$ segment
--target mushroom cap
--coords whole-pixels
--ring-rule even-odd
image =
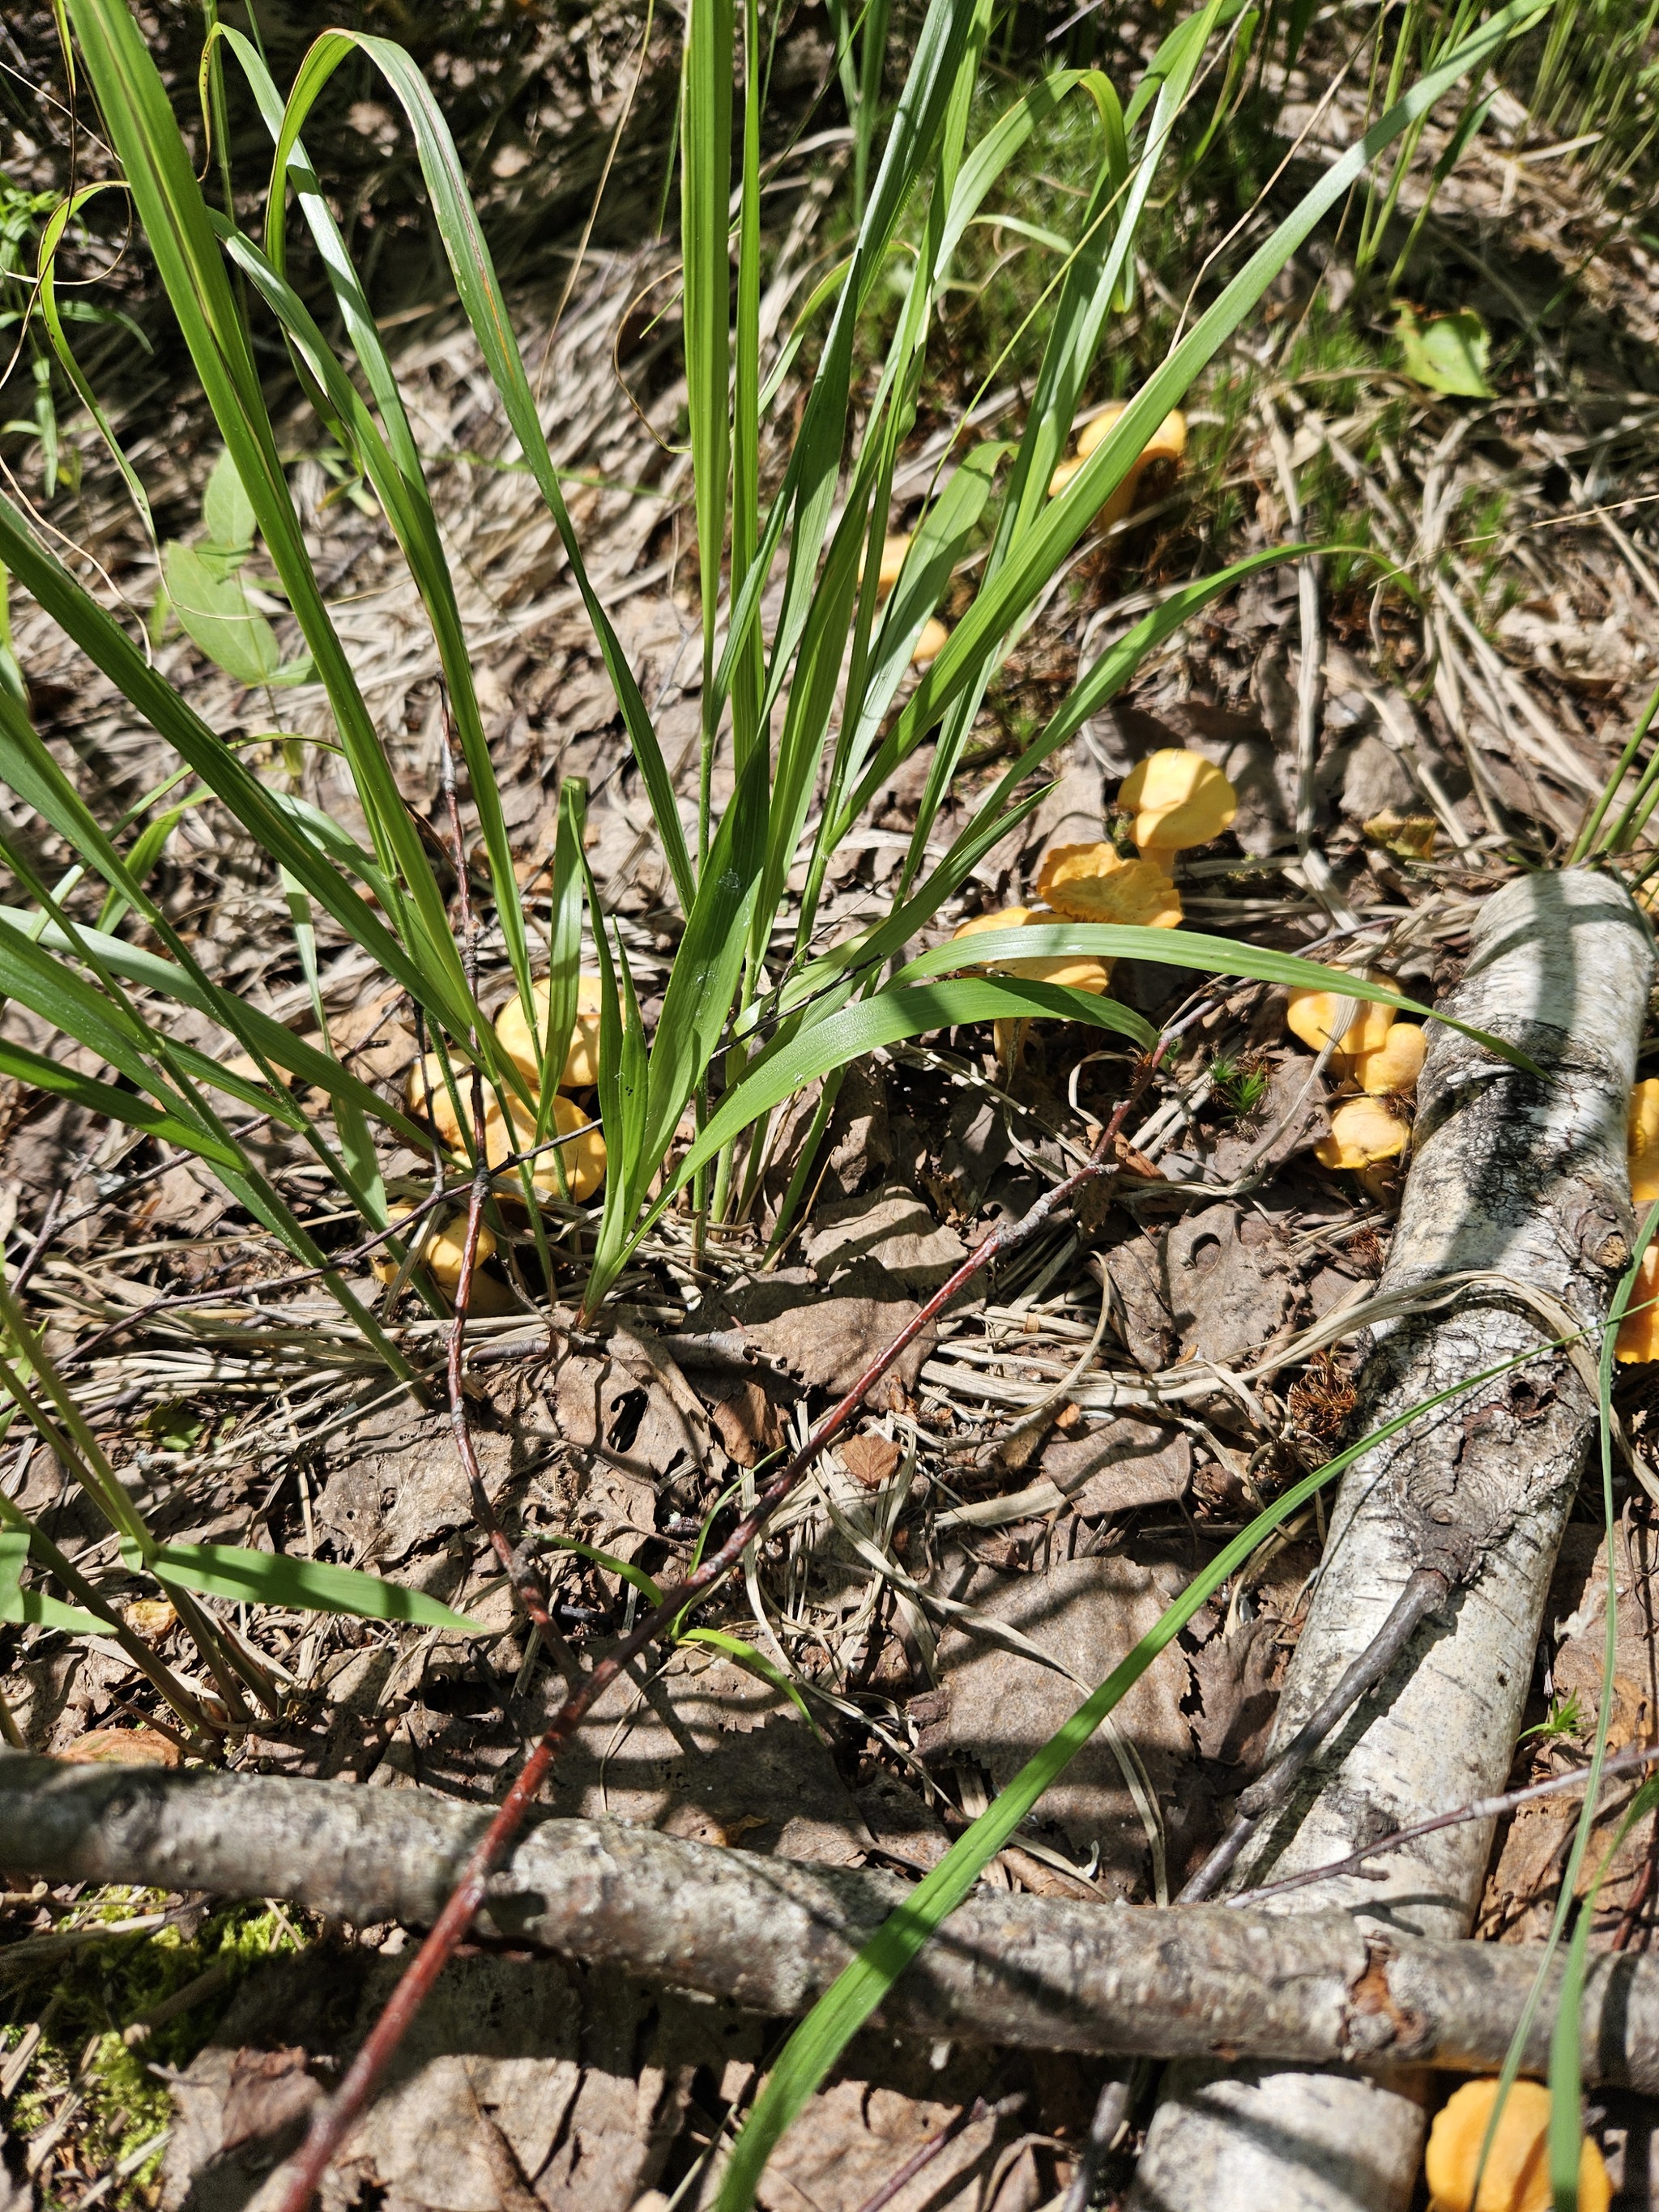
[[[1059,496],[1080,471],[1085,464],[1085,457],[1079,455],[1062,459],[1056,466],[1049,479],[1048,495],[1051,500]]]
[[[1330,1131],[1314,1146],[1315,1158],[1325,1167],[1334,1170],[1359,1170],[1398,1155],[1404,1150],[1407,1133],[1406,1124],[1377,1099],[1364,1095],[1340,1100],[1332,1109]]]
[[[1164,870],[1150,860],[1124,860],[1109,842],[1052,848],[1041,864],[1035,888],[1057,913],[1072,921],[1172,928],[1183,918],[1180,895]]]
[[[1627,1151],[1632,1200],[1646,1204],[1659,1197],[1659,1079],[1648,1079],[1632,1086],[1627,1116]]]
[[[1415,1085],[1426,1055],[1426,1036],[1422,1025],[1397,1020],[1390,1024],[1382,1044],[1374,1049],[1340,1055],[1348,1061],[1350,1072],[1365,1093],[1376,1096],[1407,1091]],[[1659,1161],[1656,1161],[1656,1171],[1659,1173]],[[1367,1011],[1387,1012],[1384,1008]]]
[[[943,649],[951,634],[948,626],[936,617],[928,618],[912,648],[910,656],[913,665],[924,667],[931,664]]]
[[[602,979],[597,975],[582,974],[578,979],[577,1018],[556,1088],[586,1088],[598,1083]],[[515,993],[502,1009],[495,1024],[496,1037],[505,1053],[534,1091],[539,1085],[541,1065],[536,1039],[526,1018],[521,1000]],[[532,986],[538,1026],[544,1037],[550,1006],[550,981],[544,978]]]
[[[410,1113],[430,1122],[445,1146],[453,1149],[460,1143],[460,1125],[444,1072],[444,1061],[438,1053],[430,1051],[411,1066],[405,1079],[404,1101]],[[449,1065],[464,1109],[467,1104],[469,1062],[458,1054],[451,1053]]]
[[[1091,955],[1063,954],[1036,957],[1029,959],[1002,958],[983,963],[982,973],[1007,975],[1061,985],[1100,995],[1107,990],[1112,964]],[[957,940],[991,930],[1051,923],[1060,917],[1044,910],[1018,907],[975,917],[956,930],[953,937]]]
[[[1346,1000],[1352,1011],[1339,1037],[1336,1034],[1339,1008],[1345,1001],[1339,981],[1332,989],[1301,988],[1290,993],[1285,1015],[1287,1029],[1316,1052],[1330,1042],[1342,1054],[1354,1060],[1380,1050],[1386,1045],[1395,1021],[1394,1010],[1369,1001]],[[1388,987],[1388,979],[1367,970],[1364,981]]]
[[[1644,1252],[1630,1299],[1630,1310],[1620,1322],[1615,1341],[1615,1358],[1623,1364],[1647,1364],[1659,1358],[1659,1241],[1654,1242]]]
[[[953,933],[953,941],[994,930],[1023,927],[1033,918],[1033,909],[1024,907],[1015,907],[975,916],[960,925]]]
[[[1148,754],[1124,781],[1118,795],[1118,805],[1134,816],[1133,832],[1136,845],[1145,852],[1171,852],[1207,843],[1231,825],[1238,805],[1234,787],[1220,769],[1198,752],[1169,747]]]
[[[1136,465],[1137,471],[1159,460],[1179,461],[1184,454],[1188,430],[1183,412],[1172,409],[1144,447]],[[1127,407],[1127,401],[1109,402],[1092,420],[1084,425],[1077,435],[1075,450],[1079,459],[1089,458],[1105,440]]]
[[[1455,2091],[1432,2123],[1424,2163],[1432,2212],[1549,2212],[1553,2201],[1550,2180],[1547,2136],[1552,2094],[1541,2082],[1516,2080],[1505,2097],[1476,2197],[1475,2178],[1499,2084],[1493,2079],[1467,2081]],[[1613,2192],[1600,2149],[1586,2137],[1580,2151],[1577,2198],[1582,2212],[1607,2212]]]
[[[604,1135],[597,1124],[559,1147],[557,1157],[562,1165],[569,1200],[583,1203],[602,1186],[606,1174],[607,1155]],[[561,1093],[554,1097],[551,1133],[564,1135],[580,1129],[591,1118],[580,1107]],[[540,1154],[533,1165],[533,1182],[538,1196],[552,1199],[559,1195],[553,1154]]]
[[[466,1215],[464,1211],[450,1216],[428,1230],[418,1256],[440,1289],[452,1296],[459,1285],[465,1249]],[[480,1221],[475,1264],[482,1267],[496,1251],[496,1240],[487,1222]],[[398,1265],[383,1248],[372,1262],[373,1273],[385,1285],[396,1278]],[[409,1205],[395,1205],[388,1208],[388,1220],[394,1223],[406,1219],[413,1210]],[[414,1236],[418,1239],[422,1224],[417,1224]]]
[[[878,591],[884,594],[891,591],[897,580],[911,547],[912,533],[901,532],[886,535],[883,543],[878,576]]]
[[[585,1202],[605,1182],[607,1154],[602,1133],[597,1126],[559,1148],[568,1192],[562,1194],[551,1152],[539,1152],[531,1163],[532,1186],[539,1198],[555,1200],[567,1194],[574,1202]],[[503,1118],[493,1098],[485,1121],[485,1157],[491,1169],[500,1168],[512,1152],[526,1151],[536,1143],[536,1116],[519,1100],[511,1101],[511,1123]],[[585,1127],[591,1116],[561,1091],[554,1096],[549,1135],[565,1135]],[[520,1189],[515,1173],[499,1186],[501,1197],[511,1199]]]

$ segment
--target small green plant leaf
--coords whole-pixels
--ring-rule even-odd
[[[248,604],[240,580],[234,574],[216,573],[216,564],[195,549],[172,541],[164,549],[164,571],[171,607],[191,640],[216,665],[249,687],[271,681],[280,666],[281,656],[271,625]]]
[[[1395,331],[1401,349],[1401,362],[1406,376],[1431,390],[1452,396],[1488,398],[1495,396],[1487,380],[1491,340],[1482,319],[1471,308],[1419,320],[1416,310],[1408,304],[1400,305]]]
[[[405,1622],[474,1637],[492,1633],[483,1623],[458,1613],[434,1598],[363,1571],[235,1547],[179,1543],[158,1546],[146,1563],[134,1544],[122,1543],[123,1561],[136,1572],[146,1566],[166,1588],[175,1585],[212,1596],[312,1612],[347,1614],[365,1619]]]
[[[20,1580],[29,1555],[32,1538],[25,1528],[0,1528],[0,1622],[18,1625],[37,1625],[73,1634],[99,1632],[108,1626],[89,1613],[64,1604],[36,1589],[23,1589]]]
[[[237,472],[234,459],[228,449],[222,452],[210,473],[204,496],[202,512],[210,543],[218,551],[246,553],[252,547],[256,526],[255,512]]]

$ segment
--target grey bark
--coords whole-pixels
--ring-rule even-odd
[[[975,2043],[1160,2057],[1233,2051],[1316,2063],[1332,2060],[1484,2070],[1497,2066],[1525,2003],[1539,1956],[1534,1948],[1365,1936],[1344,1912],[1288,1917],[1212,1905],[1164,1912],[990,1893],[961,1907],[896,1988],[882,2020],[892,2030]],[[392,1919],[424,1925],[436,1916],[489,1813],[407,1790],[196,1771],[76,1765],[10,1753],[0,1757],[0,1866],[16,1875],[282,1898],[360,1925]],[[876,1872],[813,1867],[676,1840],[617,1823],[551,1819],[528,1831],[491,1887],[479,1935],[556,1951],[781,2017],[802,2014],[822,1994],[910,1886]],[[1626,1954],[1595,1961],[1584,1999],[1582,2034],[1593,2079],[1659,2093],[1659,1962]],[[1535,2021],[1523,2063],[1544,2068],[1552,2008],[1547,1999]]]
[[[1566,1353],[1557,1352],[1467,1393],[1357,1463],[1342,1481],[1323,1565],[1282,1698],[1268,1758],[1276,1757],[1378,1631],[1413,1575],[1436,1567],[1461,1586],[1343,1723],[1284,1806],[1241,1853],[1236,1887],[1343,1858],[1385,1832],[1501,1790],[1511,1759],[1556,1550],[1595,1425],[1594,1396]],[[1470,965],[1447,1011],[1525,1049],[1545,1075],[1540,1083],[1441,1024],[1431,1029],[1404,1201],[1382,1288],[1404,1291],[1464,1270],[1491,1270],[1599,1324],[1631,1248],[1624,1118],[1652,974],[1652,938],[1623,887],[1608,877],[1576,872],[1513,880],[1485,902],[1474,927]],[[1424,2121],[1420,2082],[1409,2078],[1206,2063],[1171,2069],[1130,2199],[1137,2212],[1404,2212],[1419,2168]],[[1379,1331],[1357,1418],[1367,1429],[1559,1334],[1523,1297],[1486,1285],[1448,1313],[1405,1319]],[[1359,1932],[1449,1939],[1470,1927],[1491,1850],[1492,1824],[1471,1821],[1394,1851],[1380,1882],[1346,1877],[1303,1890],[1271,1910],[1351,1914]]]

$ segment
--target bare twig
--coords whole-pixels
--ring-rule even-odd
[[[1495,1820],[1529,1802],[1584,1788],[1589,1771],[1587,1767],[1501,1794],[1485,1797],[1384,1835],[1350,1856],[1233,1893],[1223,1901],[1230,1907],[1242,1906],[1347,1875],[1367,1875],[1370,1862],[1415,1839],[1468,1821]],[[1607,1757],[1601,1769],[1604,1778],[1637,1771],[1659,1761],[1659,1745],[1646,1745]]]
[[[1414,1572],[1367,1650],[1355,1659],[1277,1759],[1240,1796],[1233,1825],[1181,1892],[1177,1904],[1196,1903],[1212,1895],[1263,1818],[1285,1803],[1298,1778],[1325,1741],[1364,1696],[1387,1674],[1424,1620],[1441,1607],[1453,1586],[1451,1577],[1440,1568],[1429,1565]]]

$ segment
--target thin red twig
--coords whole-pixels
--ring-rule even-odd
[[[1091,1182],[1114,1179],[1120,1170],[1114,1155],[1115,1138],[1164,1054],[1163,1041],[1142,1063],[1085,1166],[1042,1195],[1020,1221],[995,1227],[896,1335],[757,1498],[724,1540],[573,1688],[532,1750],[467,1862],[453,1893],[355,2057],[334,2097],[318,2106],[281,2200],[279,2212],[306,2212],[325,2173],[380,2080],[414,2018],[483,1902],[490,1876],[504,1860],[553,1763],[599,1698],[630,1662],[733,1570],[810,1468],[908,1348],[981,1270],[1030,1241]]]

